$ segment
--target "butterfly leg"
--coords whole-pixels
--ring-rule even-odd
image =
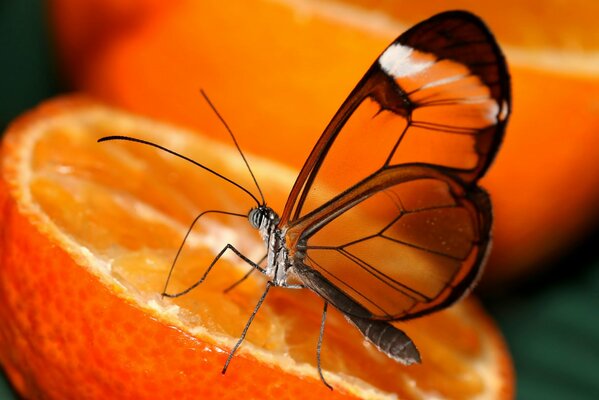
[[[176,296],[172,296],[166,293],[167,288],[173,272],[175,266],[178,260],[184,246],[188,238],[197,222],[205,215],[210,214],[222,214],[226,215],[242,217],[246,218],[247,216],[243,214],[228,212],[220,210],[208,210],[203,212],[196,216],[190,225],[178,249],[174,259],[171,265],[164,287],[162,291],[162,296],[171,297],[178,297]],[[221,256],[225,249],[224,248],[213,262],[213,265],[220,256]],[[207,274],[208,270],[204,275],[204,279]],[[209,268],[209,271],[212,266]]]
[[[250,275],[257,270],[256,268],[252,267],[244,276],[223,290],[223,293],[227,293],[249,278]],[[266,259],[267,255],[265,255],[257,264],[259,265]]]
[[[325,325],[326,317],[328,307],[328,303],[329,302],[325,301],[323,311],[321,323],[319,336],[317,344],[317,369],[321,380],[325,386],[332,390],[333,388],[325,379],[322,371],[321,364],[321,351]]]
[[[232,350],[231,350],[222,370],[222,374],[225,374],[228,367],[235,353],[243,341],[252,322],[254,318],[265,299],[270,289],[273,285],[272,281],[268,281],[266,285],[265,290],[259,300],[255,308],[245,326],[240,337],[235,345]]]
[[[172,294],[164,292],[163,291],[162,296],[171,298],[175,298],[186,294],[204,282],[209,273],[226,251],[229,250],[233,251],[236,255],[255,269],[259,270],[260,272],[264,272],[264,269],[255,263],[244,255],[231,244],[227,244],[217,255],[213,260],[201,278],[191,286],[181,292]]]

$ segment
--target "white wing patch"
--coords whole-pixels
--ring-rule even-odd
[[[415,56],[413,48],[399,44],[391,44],[379,58],[378,61],[382,69],[388,74],[396,78],[408,77],[419,73],[431,67],[435,62],[435,60],[427,60],[423,52],[417,55],[422,55],[423,60],[418,60]]]
[[[462,79],[466,78],[469,75],[465,73],[464,74],[460,74],[447,77],[437,80],[429,82],[426,83],[422,85],[420,89],[422,90],[445,85],[457,82]]]

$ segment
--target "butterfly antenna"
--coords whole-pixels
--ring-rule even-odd
[[[100,138],[97,142],[103,142],[113,140],[117,140],[128,141],[147,145],[153,147],[157,148],[170,154],[180,158],[189,162],[222,179],[228,182],[237,187],[249,195],[258,205],[263,204],[249,191],[245,188],[239,184],[217,172],[192,159],[158,144],[148,141],[126,136],[114,135]]]
[[[238,151],[247,167],[248,170],[259,192],[260,196],[262,200],[262,204],[265,204],[265,199],[263,195],[262,191],[252,170],[237,141],[232,131],[222,116],[218,111],[207,95],[202,88],[200,89],[200,93],[224,126],[227,131],[230,135]]]

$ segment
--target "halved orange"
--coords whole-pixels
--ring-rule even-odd
[[[225,294],[222,290],[243,276],[248,267],[235,258],[221,260],[204,284],[174,301],[160,297],[173,257],[191,220],[202,210],[214,208],[245,213],[253,203],[245,194],[184,161],[135,143],[96,143],[97,138],[110,134],[125,134],[157,142],[193,158],[249,187],[251,182],[236,150],[194,133],[108,108],[90,99],[74,96],[50,101],[15,121],[7,132],[1,148],[0,193],[0,361],[18,392],[26,398],[67,399],[145,398],[212,399],[370,398],[374,399],[471,398],[507,399],[513,397],[513,371],[506,347],[497,329],[474,300],[465,301],[450,309],[400,326],[414,339],[422,354],[423,364],[407,367],[396,363],[374,349],[334,310],[328,317],[322,354],[324,374],[335,390],[330,391],[320,381],[314,364],[322,301],[308,290],[273,289],[252,325],[247,338],[224,376],[220,373],[228,353],[239,336],[264,287],[264,278],[255,275]],[[203,221],[186,243],[186,253],[175,267],[169,291],[181,290],[198,279],[219,248],[230,240],[252,257],[261,255],[263,245],[244,219],[230,217]],[[272,207],[280,208],[295,175],[281,165],[249,155],[250,161]]]

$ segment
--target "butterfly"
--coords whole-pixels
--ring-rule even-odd
[[[308,288],[325,300],[317,349],[318,373],[327,387],[320,366],[320,351],[328,305],[335,307],[380,351],[398,362],[409,365],[421,361],[419,352],[412,340],[391,322],[414,319],[448,307],[470,291],[481,274],[491,243],[492,210],[489,196],[477,183],[491,165],[502,140],[511,109],[510,79],[504,56],[492,34],[478,17],[466,11],[450,11],[433,16],[403,33],[384,50],[340,107],[314,146],[294,183],[281,215],[267,205],[257,182],[231,131],[207,97],[208,102],[226,127],[245,162],[260,193],[261,200],[240,185],[197,162],[154,143],[124,136],[109,136],[99,140],[128,140],[154,146],[191,162],[245,191],[258,204],[246,214],[226,213],[247,218],[251,226],[259,231],[267,250],[264,264],[252,261],[230,244],[223,248],[197,283],[179,294],[162,294],[172,298],[185,294],[200,284],[223,254],[230,251],[268,278],[266,287],[239,340],[231,351],[223,369],[224,373],[271,287]]]

